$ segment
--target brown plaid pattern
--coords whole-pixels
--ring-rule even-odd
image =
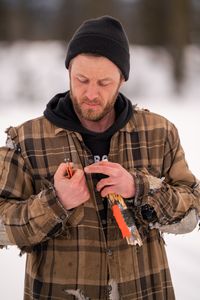
[[[80,134],[56,127],[43,117],[26,122],[17,128],[10,128],[7,134],[11,137],[13,147],[4,147],[0,149],[0,206],[1,234],[0,241],[1,245],[15,244],[23,250],[28,252],[27,257],[24,300],[36,299],[45,300],[78,299],[67,293],[68,289],[81,291],[83,298],[88,300],[109,299],[110,289],[108,285],[108,279],[114,279],[118,284],[120,299],[125,300],[141,299],[150,300],[173,300],[174,296],[163,240],[158,230],[149,230],[147,225],[141,224],[143,231],[143,247],[128,246],[121,234],[109,208],[107,214],[107,238],[100,219],[100,211],[102,207],[95,199],[95,189],[91,176],[87,175],[87,180],[91,196],[90,200],[83,205],[67,213],[59,203],[53,188],[53,176],[59,164],[67,159],[74,162],[77,167],[82,168],[92,162],[92,155],[84,145]],[[147,203],[153,206],[156,212],[160,223],[165,224],[176,221],[183,217],[190,208],[195,207],[199,202],[199,191],[195,189],[196,179],[189,170],[180,143],[177,131],[173,124],[162,117],[144,110],[134,110],[133,116],[127,125],[112,137],[109,156],[109,161],[118,162],[136,178],[137,197],[132,204],[132,209],[139,214],[140,206]],[[159,178],[165,178],[160,189],[152,190],[148,179],[149,175]]]

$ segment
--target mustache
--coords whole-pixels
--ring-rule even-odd
[[[101,103],[101,101],[97,98],[91,99],[93,100],[86,98],[88,97],[83,97],[81,100],[82,104],[83,102],[89,104],[93,104],[100,105]]]

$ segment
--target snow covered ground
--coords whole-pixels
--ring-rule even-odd
[[[191,45],[186,52],[185,79],[179,96],[174,91],[174,86],[171,76],[172,65],[171,60],[165,50],[134,47],[131,53],[131,72],[129,81],[123,91],[135,103],[163,115],[174,122],[179,131],[181,139],[190,168],[196,176],[200,179],[200,136],[199,132],[200,122],[200,49]],[[68,80],[64,64],[66,45],[56,42],[42,42],[28,43],[23,42],[15,44],[0,43],[0,101],[1,105],[0,128],[0,145],[4,144],[6,136],[3,130],[11,125],[16,125],[28,119],[41,115],[49,99],[56,93],[68,89]],[[199,284],[200,272],[200,234],[197,227],[191,234],[177,236],[165,235],[166,247],[176,294],[177,300],[200,300],[200,288]],[[2,300],[23,300],[23,287],[25,260],[25,256],[19,257],[19,251],[14,247],[9,247],[9,250],[0,250],[0,288]]]

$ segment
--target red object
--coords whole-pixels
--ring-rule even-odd
[[[73,171],[72,167],[68,161],[67,164],[67,177],[70,179],[73,175]]]
[[[123,238],[126,237],[130,237],[131,235],[131,233],[124,219],[119,207],[116,204],[112,206],[112,208],[113,214],[120,229],[122,233]]]

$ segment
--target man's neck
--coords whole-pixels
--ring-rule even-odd
[[[83,126],[84,127],[89,130],[94,132],[98,132],[98,133],[106,131],[108,128],[112,126],[115,120],[115,111],[114,109],[110,112],[104,117],[100,120],[98,121],[93,121],[87,120],[85,119],[80,116],[78,116],[80,121]]]

